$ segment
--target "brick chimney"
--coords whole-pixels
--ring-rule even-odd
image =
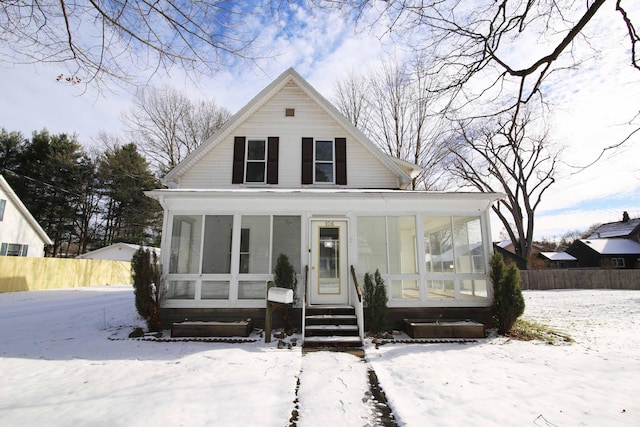
[[[626,211],[624,211],[623,214],[622,222],[629,222],[630,218],[628,212]]]

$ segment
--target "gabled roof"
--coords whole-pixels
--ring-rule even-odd
[[[569,254],[565,252],[540,252],[539,255],[551,261],[577,261],[577,258],[576,258]]]
[[[629,237],[640,229],[640,217],[635,219],[631,219],[627,221],[621,221],[604,224],[597,228],[587,239],[602,239],[618,237]]]
[[[119,250],[126,249],[132,253],[140,249],[140,245],[121,242],[110,245],[91,251],[85,253],[77,256],[77,258],[85,259],[90,259],[91,257],[101,253],[108,252],[115,250]],[[157,254],[160,255],[160,248],[152,247],[143,247]]]
[[[292,81],[324,111],[339,124],[357,141],[372,153],[375,157],[398,177],[402,187],[406,187],[411,183],[412,179],[422,169],[417,165],[413,165],[408,162],[400,161],[387,155],[371,141],[314,88],[292,68],[289,68],[265,88],[233,116],[213,135],[201,144],[180,163],[165,176],[163,182],[170,188],[174,187],[184,173],[217,145],[290,82]]]
[[[631,255],[640,254],[640,243],[634,241],[629,239],[623,239],[616,238],[612,239],[580,239],[581,244],[582,243],[596,252],[603,255]]]
[[[19,198],[2,175],[0,175],[0,186],[4,191],[12,202],[42,240],[44,244],[51,245],[54,243],[31,214],[26,207]]]

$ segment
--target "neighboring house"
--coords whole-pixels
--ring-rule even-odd
[[[626,211],[622,214],[622,220],[604,224],[595,229],[588,238],[577,240],[565,251],[577,258],[579,267],[591,267],[608,268],[629,269],[640,268],[640,218],[631,219]]]
[[[560,269],[577,267],[577,259],[573,256],[565,252],[539,252],[537,258],[542,261],[544,268],[555,269]]]
[[[507,249],[509,247],[514,250],[514,248],[510,240],[504,241],[492,244],[494,251],[501,254],[507,264],[511,263],[515,263],[519,270],[527,270],[527,261],[523,258],[517,255],[511,250]]]
[[[573,242],[566,252],[577,258],[579,267],[589,267],[612,268],[629,269],[640,268],[640,243],[630,239],[620,238],[611,238],[609,239],[580,239]]]
[[[188,319],[229,319],[251,316],[258,326],[264,319],[266,300],[266,282],[273,279],[273,269],[279,254],[286,254],[298,274],[298,320],[308,322],[304,315],[309,309],[340,306],[355,307],[360,337],[364,332],[362,308],[351,272],[352,266],[362,287],[364,273],[380,271],[388,289],[388,322],[398,328],[404,318],[457,318],[491,322],[492,288],[487,271],[491,249],[489,212],[492,203],[503,196],[495,193],[454,193],[411,191],[412,178],[421,170],[418,166],[387,156],[357,129],[294,70],[289,68],[163,178],[167,188],[146,193],[160,202],[164,210],[162,258],[168,290],[162,313],[166,322]]]
[[[44,246],[54,244],[42,228],[33,217],[9,185],[2,175],[0,175],[0,256],[17,256],[40,257],[44,257]]]
[[[538,254],[549,249],[546,247],[536,242],[532,242],[531,251],[529,256],[529,260],[526,260],[516,253],[516,247],[510,239],[508,239],[495,243],[494,244],[494,250],[502,254],[506,263],[514,262],[520,270],[525,270],[534,266],[528,265],[528,261],[534,261],[538,258]]]
[[[125,243],[116,243],[114,244],[79,255],[77,258],[84,259],[106,260],[127,261],[131,261],[133,255],[140,247],[140,245]],[[148,247],[149,250],[156,253],[159,258],[160,256],[160,248]]]
[[[588,237],[589,240],[598,239],[607,239],[611,238],[622,239],[629,239],[640,243],[640,218],[630,219],[629,214],[625,211],[623,215],[622,221],[614,222],[601,225]]]

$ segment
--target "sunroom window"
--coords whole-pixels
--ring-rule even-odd
[[[167,298],[173,300],[227,301],[248,300],[263,300],[266,296],[266,282],[272,279],[272,271],[278,256],[282,254],[286,254],[298,274],[300,272],[301,220],[298,216],[244,215],[176,215],[173,219],[169,276],[167,282]]]
[[[423,222],[424,232],[425,264],[428,276],[427,283],[427,290],[429,299],[470,299],[487,297],[487,280],[483,277],[486,273],[486,260],[482,234],[481,222],[479,217],[425,217]]]
[[[390,288],[391,300],[413,300],[421,298],[420,289],[420,282],[417,269],[416,234],[415,216],[388,217],[358,217],[358,247],[359,273],[363,275],[377,270],[386,277]]]

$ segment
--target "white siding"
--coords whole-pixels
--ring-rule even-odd
[[[203,157],[183,175],[180,181],[180,188],[230,188],[239,186],[231,184],[234,136],[263,137],[276,136],[280,138],[279,155],[279,181],[277,187],[284,188],[301,188],[301,138],[306,137],[332,139],[339,137],[347,137],[347,188],[398,188],[398,180],[393,173],[339,124],[327,114],[293,82],[289,83]],[[285,108],[295,108],[295,117],[285,117]]]
[[[0,199],[6,200],[3,219],[0,222],[0,243],[28,245],[27,257],[40,257],[44,256],[44,243],[40,236],[23,215],[20,210],[13,202],[7,193],[0,186]]]

